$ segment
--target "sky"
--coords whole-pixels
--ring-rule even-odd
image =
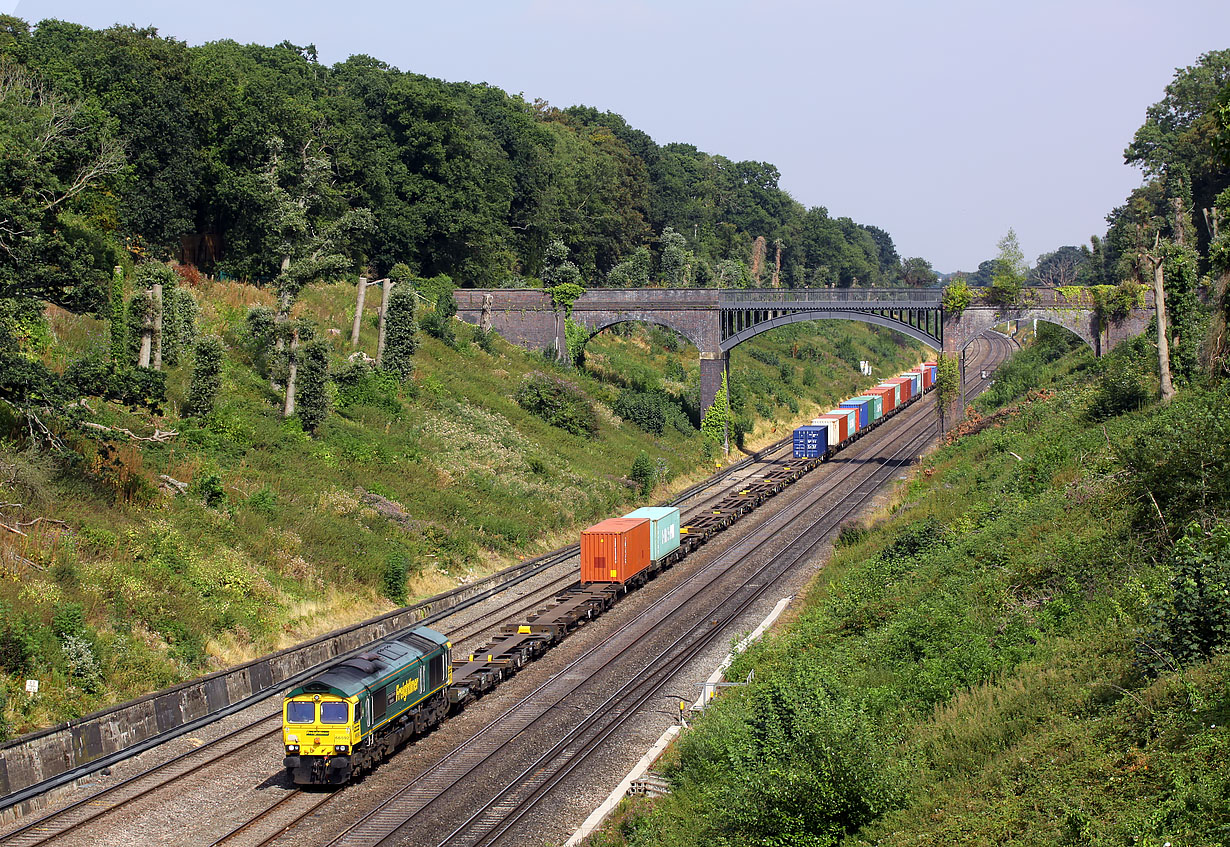
[[[923,256],[939,271],[971,270],[997,253],[997,242],[1013,227],[1028,259],[1106,231],[1105,217],[1142,180],[1138,171],[1123,164],[1122,152],[1174,74],[1206,52],[1230,48],[1230,3],[1225,0],[1032,0],[1028,2],[937,0],[758,0],[495,0],[318,2],[314,0],[217,0],[196,4],[135,0],[0,0],[0,8],[32,22],[55,17],[99,28],[118,23],[148,26],[192,44],[227,38],[242,42],[315,44],[326,65],[363,52],[401,69],[454,81],[484,82],[562,107],[580,103],[615,112],[662,144],[678,141],[736,160],[770,161],[781,171],[780,185],[802,204],[888,230],[903,257]]]

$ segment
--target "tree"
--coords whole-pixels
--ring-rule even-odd
[[[64,96],[4,54],[0,56],[0,298],[24,298],[47,301],[76,312],[97,311],[107,302],[109,277],[121,256],[105,230],[105,218],[114,213],[113,200],[103,191],[122,174],[125,162],[122,146],[114,135],[114,124],[94,102]]]
[[[1083,266],[1093,258],[1089,248],[1078,248],[1074,246],[1063,246],[1053,252],[1040,255],[1030,276],[1032,282],[1045,287],[1057,287],[1075,285],[1081,277]]]
[[[660,262],[660,277],[663,284],[669,287],[684,287],[688,284],[687,271],[693,259],[691,252],[687,250],[687,242],[685,237],[670,227],[666,227],[663,231],[660,240],[661,247]]]
[[[607,278],[608,285],[615,287],[644,287],[649,285],[652,262],[650,251],[645,247],[639,247],[624,261],[612,268]]]
[[[1008,232],[998,243],[999,254],[995,262],[995,268],[990,285],[992,298],[1002,304],[1014,303],[1019,298],[1029,270],[1014,230],[1010,228]]]
[[[916,257],[904,260],[900,268],[900,278],[905,285],[918,287],[936,285],[938,278],[930,262],[922,258]]]

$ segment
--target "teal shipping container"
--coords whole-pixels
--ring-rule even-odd
[[[873,422],[883,417],[883,396],[868,394],[858,396],[850,399],[857,401],[860,400],[866,400],[870,401],[869,409],[871,410],[871,421]]]
[[[671,507],[642,507],[624,516],[630,519],[647,519],[651,526],[651,538],[650,557],[652,561],[657,561],[676,550],[680,545],[680,509]]]

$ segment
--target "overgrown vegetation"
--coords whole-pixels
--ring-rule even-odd
[[[978,404],[993,420],[933,455],[889,512],[860,532],[843,531],[836,553],[803,600],[797,621],[736,659],[728,677],[753,680],[720,696],[670,754],[665,767],[675,792],[654,804],[634,804],[596,844],[974,843],[1023,844],[1219,843],[1230,824],[1225,756],[1230,753],[1230,603],[1225,599],[1230,572],[1230,419],[1226,389],[1188,389],[1169,405],[1109,410],[1102,401],[1125,372],[1136,372],[1153,397],[1149,353],[1126,344],[1101,363],[1043,330],[1039,342],[1003,369],[994,394]]]

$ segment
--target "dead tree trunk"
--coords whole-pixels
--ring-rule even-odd
[[[292,330],[289,347],[287,352],[288,360],[288,370],[283,417],[288,418],[294,415],[295,409],[295,398],[297,371],[297,356],[299,337],[298,328]]]
[[[382,281],[382,297],[379,315],[378,332],[378,343],[376,361],[377,365],[381,364],[386,341],[387,311],[393,283],[391,279],[387,278]]]
[[[1169,403],[1175,395],[1171,374],[1169,359],[1169,346],[1164,285],[1164,272],[1162,256],[1159,254],[1146,256],[1154,265],[1154,284],[1158,355],[1161,390],[1161,399],[1164,404]]]
[[[358,286],[356,312],[352,328],[351,343],[352,349],[357,349],[360,335],[361,322],[363,314],[367,281],[367,277],[360,277]]]
[[[148,291],[142,293],[142,300],[144,311],[142,316],[141,337],[138,359],[138,366],[146,369],[150,366],[154,327],[153,318],[153,311],[151,307],[151,295]]]
[[[161,283],[154,283],[152,287],[153,309],[153,326],[152,330],[153,338],[153,369],[161,371],[163,355],[163,287]]]

